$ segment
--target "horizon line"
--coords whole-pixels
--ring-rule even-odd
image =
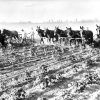
[[[57,23],[62,22],[87,22],[100,21],[100,19],[86,19],[78,20],[77,18],[73,20],[66,20],[64,21],[60,19],[55,21],[56,20],[51,19],[47,21],[33,22],[35,21],[9,21],[11,22],[4,21],[0,21],[0,23],[50,23],[48,22],[52,23],[56,23],[59,22]]]

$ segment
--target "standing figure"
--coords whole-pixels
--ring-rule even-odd
[[[30,29],[32,29],[31,32],[31,38],[34,43],[34,36],[35,34],[33,28]]]
[[[97,38],[100,38],[100,26],[96,25],[98,27],[96,28],[97,34]]]

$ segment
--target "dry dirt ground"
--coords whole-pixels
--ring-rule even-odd
[[[16,95],[15,95],[19,88],[23,88],[25,92],[25,98],[20,100],[43,100],[44,97],[48,100],[100,100],[100,50],[96,48],[92,48],[88,46],[87,45],[86,49],[80,48],[70,47],[58,45],[59,49],[55,49],[56,45],[55,46],[51,45],[43,45],[41,46],[37,46],[37,48],[41,48],[37,50],[35,54],[32,52],[35,50],[31,49],[35,47],[28,47],[23,49],[17,50],[11,50],[1,51],[0,66],[0,100],[2,100],[2,98],[5,98],[5,100],[16,100]],[[52,75],[56,77],[56,79],[52,80],[56,82],[50,82],[48,87],[45,87],[41,81],[40,77],[42,72],[41,66],[44,65],[48,65],[47,72],[50,77]],[[27,72],[31,73],[28,77]],[[92,80],[91,81],[90,76],[92,76]],[[45,80],[45,77],[41,78]],[[5,68],[3,67],[6,66]]]

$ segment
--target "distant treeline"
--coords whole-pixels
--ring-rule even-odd
[[[80,21],[77,19],[76,19],[72,21],[67,20],[65,21],[59,20],[55,21],[51,20],[43,22],[38,23],[40,22],[33,22],[29,21],[25,22],[0,22],[0,24],[36,24],[49,23],[57,23],[55,24],[59,23],[57,24],[62,23],[91,23],[100,22],[100,20],[97,19],[93,20],[80,20]]]

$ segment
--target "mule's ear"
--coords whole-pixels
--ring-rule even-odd
[[[82,29],[84,29],[84,26],[82,26]]]
[[[95,25],[98,27],[99,27],[97,24]]]
[[[82,29],[81,25],[80,28],[81,29]]]
[[[68,27],[65,28],[68,29]]]

